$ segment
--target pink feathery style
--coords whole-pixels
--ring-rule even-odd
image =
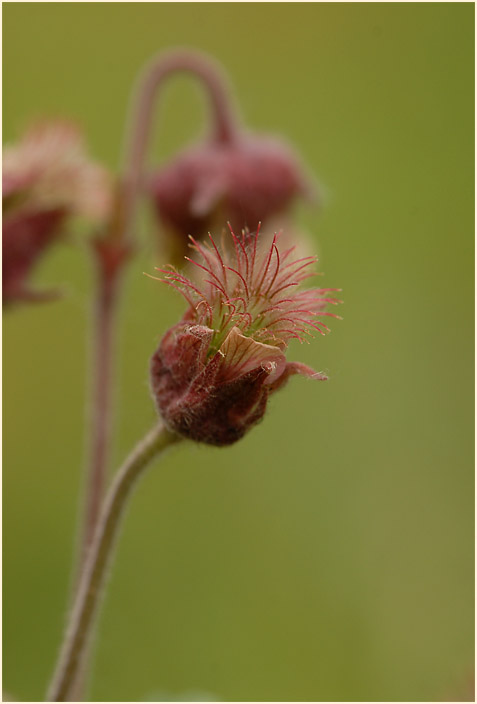
[[[166,333],[151,361],[151,377],[152,391],[159,411],[170,430],[193,440],[219,446],[228,445],[238,440],[264,416],[269,395],[282,387],[290,376],[297,373],[318,380],[325,380],[326,376],[299,362],[287,362],[285,352],[290,340],[297,339],[302,342],[315,333],[324,334],[330,330],[322,320],[323,316],[340,317],[324,310],[330,304],[341,303],[329,293],[341,289],[319,288],[301,288],[302,283],[315,275],[311,268],[317,257],[293,258],[294,246],[280,252],[278,235],[274,236],[270,246],[262,247],[258,227],[255,233],[244,231],[237,236],[231,228],[218,245],[209,234],[210,243],[200,243],[191,237],[191,245],[200,260],[187,259],[201,271],[200,281],[191,280],[173,268],[159,270],[162,274],[161,280],[179,291],[188,303],[188,308],[182,320]]]

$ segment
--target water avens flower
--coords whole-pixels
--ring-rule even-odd
[[[291,339],[304,340],[315,332],[324,334],[329,330],[322,320],[323,316],[339,317],[324,310],[328,304],[340,303],[329,293],[340,289],[300,288],[302,283],[315,274],[311,270],[315,257],[293,258],[294,247],[280,251],[277,234],[269,246],[262,246],[258,227],[254,234],[244,230],[239,236],[231,229],[218,244],[209,234],[210,242],[201,243],[191,237],[192,247],[198,255],[198,260],[189,259],[201,272],[201,281],[191,280],[172,268],[159,270],[163,275],[162,280],[181,292],[189,306],[182,320],[166,333],[151,361],[151,382],[153,395],[159,411],[170,430],[190,439],[218,446],[228,445],[238,440],[263,417],[270,394],[281,388],[290,376],[297,373],[318,380],[325,380],[326,376],[299,362],[288,362],[285,353]]]
[[[104,221],[109,214],[111,203],[111,188],[109,178],[105,170],[88,157],[81,134],[73,124],[60,121],[38,123],[29,129],[18,144],[5,147],[3,155],[3,188],[2,199],[3,221],[3,299],[5,304],[21,300],[42,300],[52,294],[30,290],[28,280],[32,269],[36,262],[49,246],[63,234],[68,218],[74,215],[83,216],[96,223]]]

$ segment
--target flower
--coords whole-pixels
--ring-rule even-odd
[[[280,140],[262,136],[250,135],[238,130],[233,136],[225,140],[213,139],[186,149],[151,177],[149,187],[159,220],[168,236],[172,258],[175,262],[186,253],[189,235],[201,240],[204,232],[214,231],[227,220],[231,222],[233,229],[240,232],[244,228],[255,230],[260,219],[266,229],[270,219],[283,216],[298,196],[311,197],[313,190],[292,150]]]
[[[28,130],[19,143],[5,148],[3,156],[3,299],[5,304],[22,300],[41,300],[52,295],[33,291],[29,288],[28,279],[35,263],[51,244],[60,237],[69,216],[80,215],[97,222],[103,221],[108,217],[111,206],[111,188],[109,178],[105,170],[88,158],[80,132],[76,127],[68,123],[56,121],[39,123]]]
[[[302,341],[314,331],[323,334],[329,330],[321,320],[322,316],[339,317],[324,310],[327,305],[341,302],[328,294],[339,289],[312,288],[303,290],[298,286],[314,274],[309,270],[316,257],[306,257],[293,260],[293,247],[281,252],[276,234],[270,247],[263,247],[258,230],[253,234],[245,230],[239,236],[230,228],[231,247],[223,241],[219,247],[210,235],[210,243],[202,244],[191,237],[192,245],[202,261],[188,260],[203,272],[201,284],[194,282],[172,268],[159,270],[163,275],[162,280],[181,292],[189,306],[182,320],[166,333],[151,361],[151,378],[152,392],[159,411],[169,429],[190,439],[218,446],[227,445],[238,440],[264,416],[269,395],[282,387],[290,376],[297,373],[323,381],[327,376],[299,362],[287,362],[285,352],[289,341],[294,338]]]

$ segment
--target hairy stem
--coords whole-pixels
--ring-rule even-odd
[[[90,636],[106,572],[122,516],[134,483],[151,460],[180,439],[177,435],[171,433],[161,425],[157,425],[135,448],[118,472],[105,501],[103,509],[80,581],[75,601],[48,695],[48,701],[68,701],[84,651]]]

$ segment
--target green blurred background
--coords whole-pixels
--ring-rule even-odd
[[[126,109],[136,72],[155,52],[178,45],[202,48],[221,61],[229,73],[248,126],[285,135],[326,188],[326,203],[321,213],[301,206],[296,218],[316,239],[324,285],[344,288],[343,322],[333,322],[331,335],[290,351],[292,357],[329,372],[330,382],[316,385],[298,377],[273,399],[266,420],[237,445],[225,451],[184,445],[145,477],[132,500],[101,615],[91,693],[94,700],[210,698],[221,700],[429,700],[470,698],[473,656],[473,13],[473,4],[208,4],[21,3],[4,5],[4,141],[13,140],[33,116],[56,115],[75,118],[84,126],[94,156],[116,169]],[[84,434],[91,278],[86,254],[69,245],[53,252],[37,272],[38,284],[65,283],[68,297],[58,303],[8,312],[4,322],[4,687],[18,699],[41,700],[55,659],[65,617],[85,453]],[[129,271],[121,325],[116,404],[115,466],[155,420],[148,390],[147,362],[164,330],[178,319],[184,305],[174,293],[141,275],[154,265],[150,221],[143,217],[144,249]],[[177,77],[165,88],[150,160],[157,163],[205,130],[206,103],[192,78]]]

